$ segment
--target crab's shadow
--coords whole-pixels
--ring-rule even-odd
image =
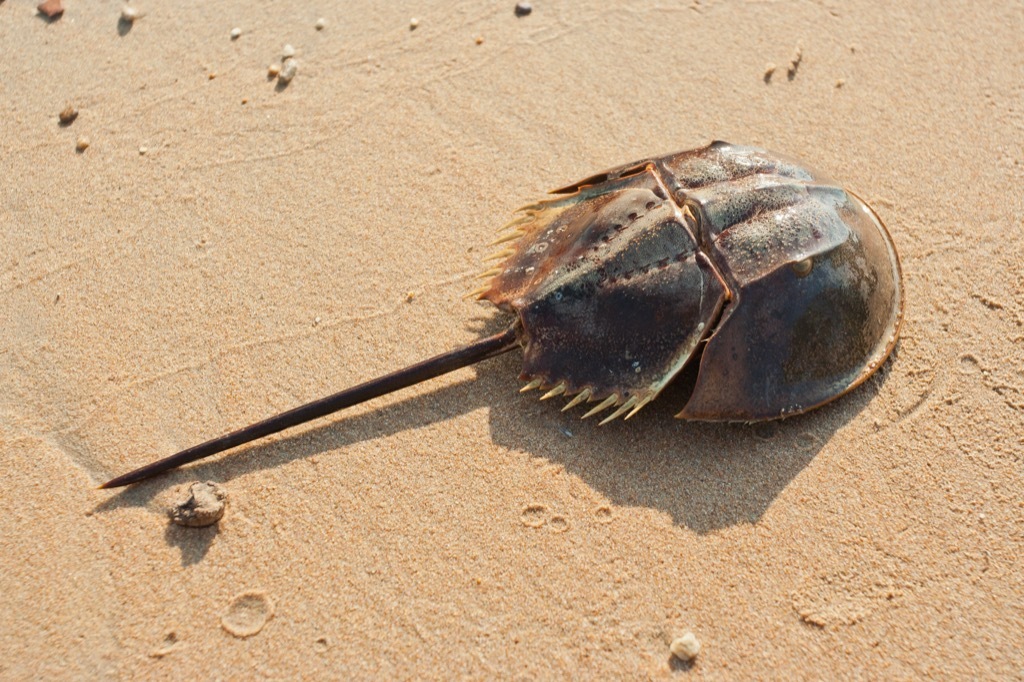
[[[492,410],[492,439],[501,445],[526,451],[560,465],[618,506],[655,508],[670,515],[674,522],[701,534],[736,525],[757,522],[788,484],[812,461],[837,430],[863,410],[885,379],[879,376],[839,401],[806,414],[787,419],[752,424],[687,422],[673,418],[686,402],[688,390],[670,385],[657,399],[626,423],[620,420],[599,427],[596,419],[580,422],[581,408],[565,414],[547,403],[512,399],[507,406]]]
[[[686,400],[685,389],[670,386],[661,396],[628,422],[617,421],[601,428],[595,419],[581,422],[582,407],[563,414],[558,400],[537,402],[537,394],[518,394],[516,378],[521,360],[515,352],[488,361],[479,367],[476,379],[469,379],[356,415],[343,416],[294,434],[254,444],[230,454],[181,469],[122,490],[97,506],[97,512],[148,505],[161,490],[190,481],[211,479],[223,481],[362,442],[450,420],[483,407],[490,407],[490,435],[495,444],[558,463],[618,506],[655,508],[670,515],[674,522],[701,534],[731,526],[757,522],[781,492],[812,460],[838,429],[862,410],[886,379],[887,368],[843,399],[807,414],[781,421],[747,424],[685,422],[672,418]],[[190,555],[190,564],[206,552],[192,548],[175,533],[167,539]]]

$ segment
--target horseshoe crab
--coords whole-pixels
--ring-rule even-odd
[[[900,264],[892,240],[878,216],[862,200],[823,175],[779,154],[717,141],[706,147],[628,163],[551,192],[555,197],[523,207],[495,242],[506,247],[489,258],[501,264],[480,275],[487,283],[471,295],[515,316],[508,330],[206,442],[109,481],[104,488],[121,486],[520,347],[524,350],[522,390],[544,389],[542,400],[562,395],[571,398],[564,409],[595,402],[584,418],[612,409],[600,423],[631,417],[651,401],[697,356],[700,364],[693,390],[678,417],[692,420],[755,421],[787,417],[821,406],[863,383],[885,360],[896,343],[903,310]]]

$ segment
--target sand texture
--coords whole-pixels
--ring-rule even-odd
[[[717,0],[540,1],[518,18],[512,2],[322,3],[138,2],[135,22],[122,21],[119,2],[66,0],[63,16],[47,21],[27,0],[0,1],[0,462],[5,480],[0,525],[0,679],[955,679],[1024,677],[1024,5],[1019,0],[934,2]],[[885,368],[851,395],[807,415],[755,426],[684,423],[671,418],[682,407],[671,389],[631,420],[600,427],[518,390],[519,356],[509,354],[121,491],[96,490],[108,478],[218,434],[491,333],[505,322],[493,308],[466,300],[495,232],[517,207],[603,168],[715,139],[776,149],[840,179],[872,205],[889,226],[904,263],[906,309],[902,340]],[[180,527],[167,518],[195,481],[214,481],[228,493],[225,517],[209,528]],[[288,43],[295,47],[295,74],[287,84],[267,76]],[[689,664],[672,658],[669,645],[688,631],[701,643]],[[63,126],[57,117],[70,103],[79,116]]]

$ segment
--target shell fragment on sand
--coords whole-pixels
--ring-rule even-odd
[[[190,486],[188,499],[172,508],[168,511],[171,521],[177,525],[187,527],[203,527],[215,524],[224,516],[227,492],[211,480],[207,482],[195,482]]]

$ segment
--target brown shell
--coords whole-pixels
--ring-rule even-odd
[[[503,264],[484,274],[490,280],[477,296],[519,316],[526,388],[548,387],[547,395],[576,396],[569,406],[585,401],[600,403],[588,415],[617,405],[605,422],[623,414],[629,417],[654,398],[695,355],[702,358],[694,390],[679,416],[687,419],[752,421],[798,414],[834,399],[862,382],[882,364],[895,344],[902,316],[901,272],[895,249],[883,223],[863,201],[822,175],[784,157],[758,149],[715,142],[706,147],[624,165],[555,191],[558,197],[525,207],[497,243],[512,242],[512,247],[496,255]]]

